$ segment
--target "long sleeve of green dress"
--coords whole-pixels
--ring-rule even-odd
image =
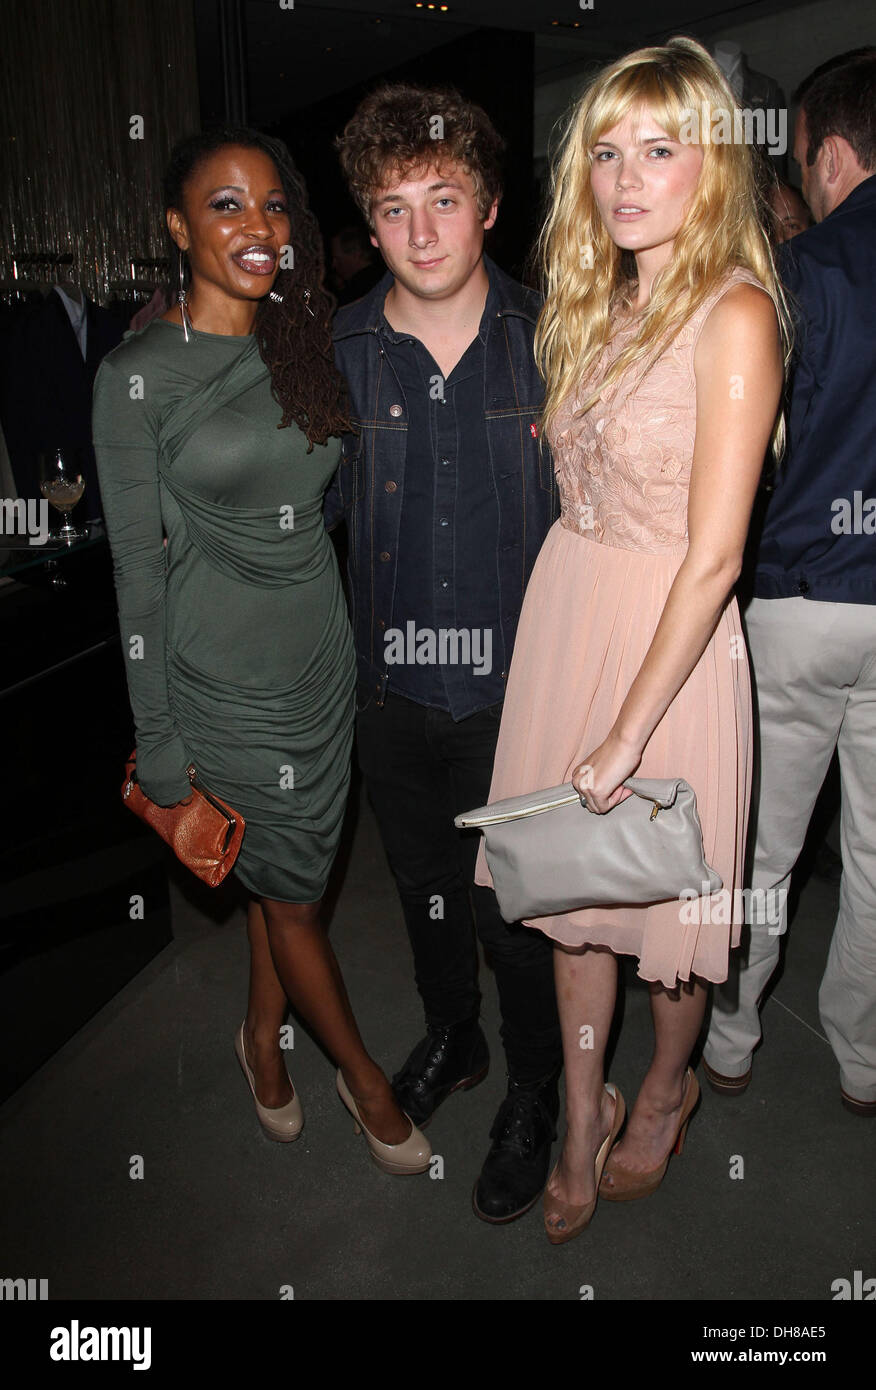
[[[146,795],[160,805],[170,805],[188,796],[191,789],[186,770],[190,758],[170,708],[166,661],[166,553],[159,492],[157,422],[147,395],[144,400],[141,386],[105,359],[99,368],[94,389],[93,434],[106,525],[112,552],[123,656],[136,731],[138,779]]]

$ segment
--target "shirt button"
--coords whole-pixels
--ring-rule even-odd
[[[395,481],[390,480],[385,483],[385,491],[389,493],[394,493],[397,489],[397,485]]]
[[[398,404],[392,404],[389,409],[389,414],[395,418],[399,417],[403,414],[402,406]]]
[[[802,594],[809,592],[810,586],[808,582],[805,578],[801,578],[798,582],[797,589]]]
[[[442,579],[440,582],[442,589],[447,589],[449,585],[449,581],[446,579]]]
[[[381,552],[379,557],[381,561],[388,561],[390,558],[390,553],[385,551]]]
[[[442,458],[441,461],[442,466],[448,466],[450,462],[450,460],[446,458]]]
[[[385,627],[385,620],[379,620],[379,627],[382,629],[386,628]]]
[[[439,518],[441,526],[445,526],[449,525],[449,520],[445,517]]]

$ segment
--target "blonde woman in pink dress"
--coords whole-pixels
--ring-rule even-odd
[[[706,856],[725,886],[710,900],[582,910],[529,921],[556,941],[555,974],[565,1052],[567,1134],[544,1195],[545,1229],[551,1243],[568,1241],[589,1223],[599,1194],[614,1201],[646,1196],[660,1183],[673,1148],[678,1152],[700,1090],[688,1062],[701,1028],[709,983],[727,979],[729,947],[739,943],[743,862],[752,766],[749,669],[734,588],[766,451],[781,451],[784,425],[779,406],[790,336],[787,311],[759,216],[751,152],[744,144],[714,141],[703,114],[734,107],[734,98],[708,53],[690,39],[626,55],[597,75],[572,114],[554,170],[552,206],[539,243],[546,291],[535,347],[547,386],[543,426],[553,447],[563,509],[540,551],[527,591],[509,675],[490,797],[492,801],[572,780],[592,814],[603,815],[631,793],[620,784],[629,776],[686,778],[696,793]],[[619,955],[638,956],[638,974],[650,983],[655,1049],[620,1142],[614,1144],[626,1113],[622,1096],[604,1077],[604,1054],[615,1006]],[[481,846],[476,881],[492,883]]]

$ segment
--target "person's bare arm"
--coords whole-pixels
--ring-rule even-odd
[[[767,293],[745,283],[731,288],[711,310],[701,331],[694,358],[697,391],[696,432],[688,504],[689,548],[671,587],[652,642],[606,740],[577,767],[572,779],[592,810],[604,812],[631,794],[620,785],[638,766],[650,736],[704,652],[740,572],[753,503],[780,398],[783,375],[781,347],[775,308]]]

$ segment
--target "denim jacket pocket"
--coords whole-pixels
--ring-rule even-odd
[[[358,537],[359,527],[358,504],[363,492],[364,468],[364,451],[360,437],[355,437],[349,442],[345,439],[338,471],[338,488],[347,523],[347,533],[351,559],[355,565],[358,553]]]
[[[555,463],[551,449],[546,439],[540,437],[538,441],[538,465],[540,486],[546,491],[553,491],[557,488]]]
[[[527,416],[535,423],[544,403],[541,399],[533,403],[528,403],[512,396],[511,398],[496,398],[489,400],[485,413],[488,419],[493,418]]]
[[[353,503],[362,495],[364,470],[364,450],[361,436],[355,436],[348,442],[345,438],[340,462],[342,494],[346,505]]]
[[[360,678],[357,682],[355,694],[355,705],[357,714],[363,713],[370,708],[375,699],[376,693],[374,689]]]
[[[501,429],[509,450],[514,452],[519,460],[519,450],[523,451],[524,465],[537,473],[540,488],[549,493],[556,488],[554,463],[550,447],[542,436],[539,418],[543,403],[527,407],[514,400],[493,400],[484,415],[488,423],[492,422]]]

